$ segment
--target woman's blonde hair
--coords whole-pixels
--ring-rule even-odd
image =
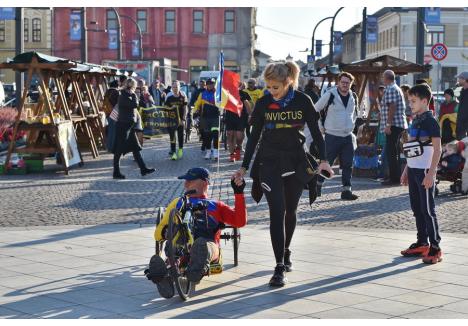
[[[124,83],[124,87],[125,89],[129,89],[136,88],[137,84],[136,80],[132,78],[127,78],[129,79],[126,79]]]
[[[274,62],[267,65],[263,73],[263,78],[266,80],[272,80],[280,82],[284,84],[290,83],[294,89],[298,89],[298,82],[300,70],[299,66],[295,62],[291,61],[287,61],[285,62]]]

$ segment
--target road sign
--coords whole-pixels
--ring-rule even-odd
[[[313,70],[314,68],[315,56],[311,55],[307,55],[307,69],[309,70]]]
[[[438,61],[441,61],[445,59],[448,53],[448,50],[446,46],[442,43],[436,43],[431,49],[431,54],[434,59]]]

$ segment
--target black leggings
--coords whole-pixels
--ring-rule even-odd
[[[213,131],[210,131],[204,130],[202,134],[202,139],[203,143],[202,145],[202,149],[210,150],[212,147],[212,143],[214,149],[218,149],[219,146],[218,141],[219,133],[217,130]]]
[[[270,215],[270,234],[274,253],[277,264],[284,264],[284,253],[285,249],[289,249],[296,225],[296,214],[297,208],[303,189],[303,184],[298,180],[294,174],[289,176],[283,177],[276,173],[266,173],[259,178],[268,203]]]
[[[177,136],[179,147],[179,148],[183,148],[184,138],[184,126],[178,126],[177,129],[173,128],[169,129],[170,143],[171,148],[171,152],[175,152],[176,150],[176,141],[175,136],[176,130],[177,132]]]

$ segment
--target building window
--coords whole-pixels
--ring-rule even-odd
[[[175,27],[175,11],[173,10],[167,10],[165,13],[165,32],[168,33],[174,33],[176,32]]]
[[[203,33],[203,11],[198,10],[194,10],[196,11],[193,11],[193,33]]]
[[[235,29],[235,15],[234,11],[230,10],[226,10],[224,15],[225,17],[224,32],[227,33],[234,33]]]
[[[117,30],[118,28],[117,16],[113,10],[107,10],[106,15],[106,26],[107,30]]]
[[[147,31],[147,11],[145,10],[137,10],[137,23],[139,26],[141,30],[141,32],[146,33]]]
[[[33,18],[35,19],[32,19],[32,41],[35,42],[41,42],[41,19],[37,18]]]
[[[398,46],[398,26],[394,26],[393,29],[394,30],[393,37],[393,46],[396,47]]]
[[[5,42],[5,20],[0,20],[0,42]]]
[[[24,40],[25,42],[29,42],[29,20],[28,18],[24,18]]]

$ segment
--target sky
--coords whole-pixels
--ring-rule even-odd
[[[329,16],[333,16],[340,6],[320,7],[297,7],[291,8],[263,7],[259,6],[257,13],[257,24],[256,28],[257,38],[256,48],[269,55],[276,60],[284,60],[290,54],[296,60],[307,61],[307,52],[299,52],[307,50],[310,54],[312,33],[315,26],[321,19]],[[345,31],[362,20],[362,11],[364,7],[345,7],[336,17],[334,31]],[[328,44],[330,36],[331,18],[321,23],[316,31],[315,40],[322,39],[324,44]],[[383,7],[371,6],[367,8],[367,14],[370,15]],[[328,45],[323,47],[322,51],[324,56],[328,53]]]

